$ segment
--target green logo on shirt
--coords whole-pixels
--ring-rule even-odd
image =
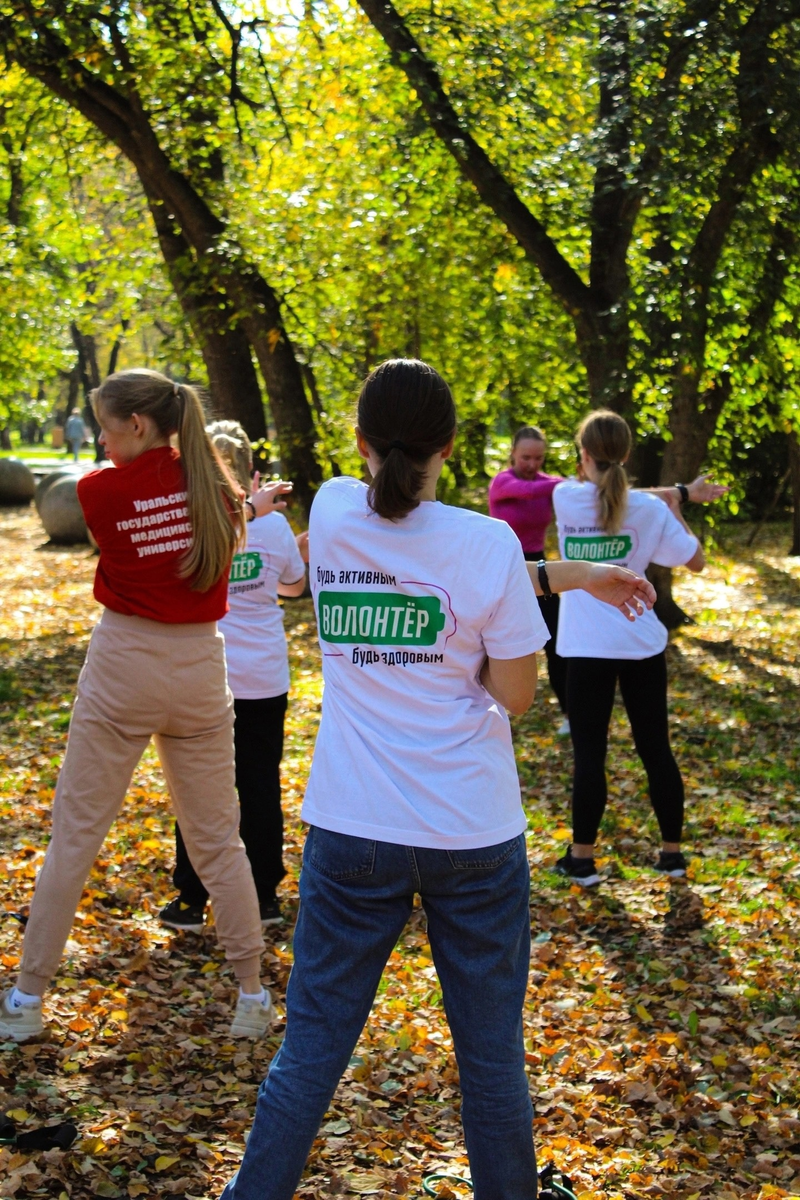
[[[322,591],[319,595],[319,616],[322,638],[329,643],[414,646],[433,646],[445,625],[445,616],[438,598],[429,596],[410,596],[386,592],[336,592]]]
[[[631,536],[624,534],[614,536],[590,537],[569,536],[565,538],[564,546],[565,558],[569,560],[588,560],[594,562],[602,562],[625,558],[631,553],[632,545]]]
[[[263,561],[259,553],[251,551],[236,554],[233,556],[230,575],[230,582],[248,581],[258,575],[262,568]]]

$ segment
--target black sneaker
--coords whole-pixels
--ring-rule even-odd
[[[654,869],[672,878],[681,878],[685,876],[687,871],[687,864],[682,852],[669,852],[661,851]]]
[[[159,912],[159,920],[162,925],[182,931],[202,932],[204,928],[204,913],[205,905],[192,905],[184,902],[177,896]]]
[[[557,861],[554,868],[556,872],[567,877],[582,887],[589,887],[596,886],[601,882],[601,878],[597,872],[593,858],[573,858],[570,847],[565,855]]]
[[[283,923],[284,917],[278,900],[274,897],[273,899],[260,902],[260,915],[262,928]]]

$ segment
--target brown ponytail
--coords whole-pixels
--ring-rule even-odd
[[[433,455],[445,448],[454,435],[456,426],[455,406],[449,387],[439,374],[426,363],[411,359],[391,359],[381,364],[372,371],[363,385],[358,402],[358,429],[382,462],[369,489],[368,500],[373,511],[385,519],[401,520],[420,503],[418,497],[424,483],[426,465]]]
[[[632,442],[630,429],[626,421],[618,414],[610,410],[599,410],[589,415],[578,429],[577,442],[592,458],[600,474],[598,482],[599,521],[601,528],[611,533],[618,532],[624,518],[627,506],[628,479],[623,464],[630,453]]]
[[[206,591],[229,570],[232,555],[246,534],[241,491],[215,449],[205,430],[203,409],[196,391],[188,385],[175,383],[160,372],[139,368],[111,374],[92,394],[91,398],[96,414],[99,410],[126,421],[134,414],[150,416],[162,437],[177,433],[182,464],[187,486],[187,505],[193,533],[191,547],[183,557],[180,575],[191,580],[191,590]]]

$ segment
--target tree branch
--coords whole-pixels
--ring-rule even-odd
[[[435,66],[425,54],[390,0],[358,0],[360,7],[386,43],[394,64],[403,70],[415,90],[435,132],[455,159],[462,173],[475,187],[482,199],[505,225],[540,272],[544,280],[574,319],[593,325],[598,304],[591,290],[562,254],[540,221],[532,214],[509,181],[461,122],[443,85]]]

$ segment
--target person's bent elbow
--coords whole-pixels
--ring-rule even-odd
[[[535,697],[536,688],[535,684],[526,691],[521,690],[507,697],[503,704],[507,712],[515,716],[521,716],[525,714],[531,706]]]
[[[277,591],[279,596],[287,598],[296,598],[302,596],[306,588],[306,577],[305,575],[296,581],[288,584],[278,584]]]
[[[685,567],[694,573],[699,573],[703,571],[706,565],[706,558],[702,546],[698,543],[697,548],[692,558],[685,563]]]
[[[488,693],[511,714],[518,716],[523,715],[531,705],[535,697],[537,681],[536,654],[531,654],[523,657],[505,660],[487,657],[480,675],[481,682]]]

